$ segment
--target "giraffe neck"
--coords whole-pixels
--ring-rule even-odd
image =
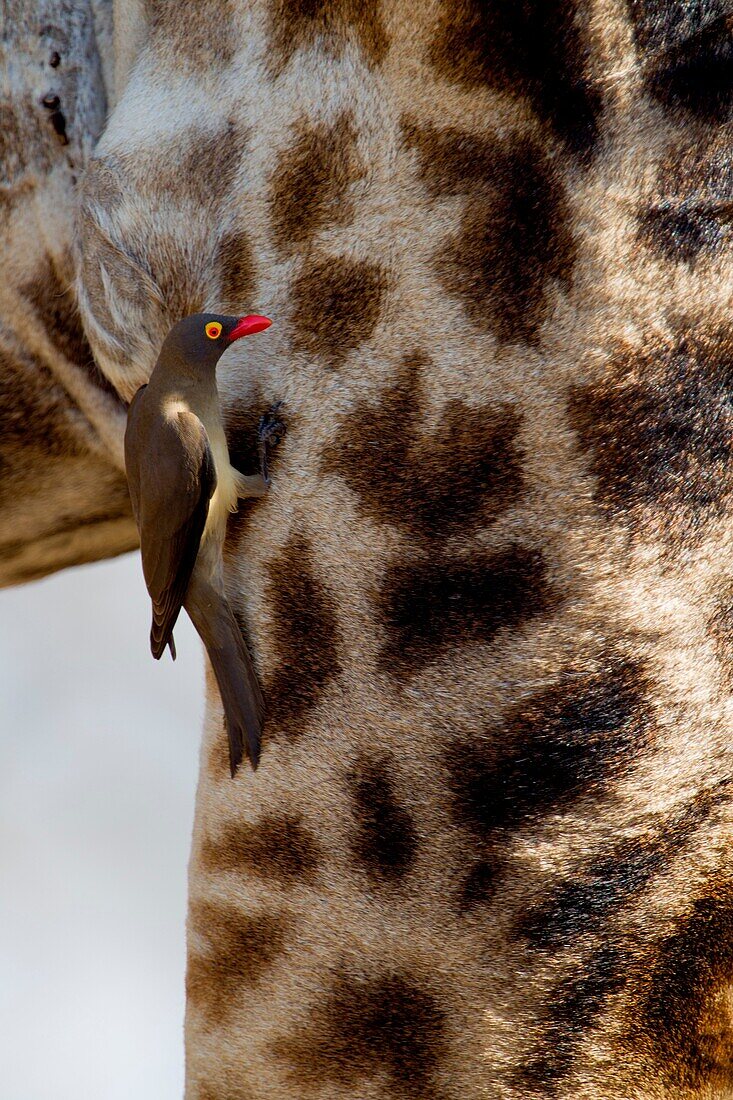
[[[162,334],[185,312],[262,310],[277,322],[246,359],[234,351],[220,378],[233,463],[251,473],[258,412],[280,399],[288,424],[268,499],[231,520],[225,552],[228,588],[262,677],[269,711],[261,769],[229,779],[219,705],[212,682],[192,859],[188,999],[189,1098],[553,1096],[608,1098],[724,1095],[729,1088],[731,894],[723,862],[730,841],[728,468],[730,464],[729,338],[721,132],[731,95],[687,79],[697,64],[727,69],[729,23],[715,14],[666,20],[650,5],[605,1],[551,5],[287,3],[202,6],[194,25],[152,4],[144,43],[88,175],[81,220],[83,313],[104,373],[126,397],[148,377]]]

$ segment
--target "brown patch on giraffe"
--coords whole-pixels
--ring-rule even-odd
[[[719,665],[721,678],[725,689],[729,692],[733,691],[733,585],[727,582],[721,588],[715,601],[715,608],[708,622],[707,628],[714,645]]]
[[[628,0],[639,50],[648,57],[646,85],[651,95],[668,111],[674,114],[689,114],[710,124],[721,124],[728,118],[733,104],[733,32],[729,5],[712,0],[691,4],[677,2],[663,5],[657,0]]]
[[[70,273],[68,279],[62,279],[54,263],[48,258],[30,281],[20,286],[19,290],[40,320],[49,338],[67,359],[85,371],[97,387],[119,400],[117,392],[112,384],[98,367],[83,329],[73,288],[73,262],[69,256],[60,267]]]
[[[0,406],[3,410],[2,431],[0,454],[0,469],[6,477],[11,465],[17,468],[16,473],[21,475],[28,455],[29,440],[47,456],[70,456],[84,454],[69,418],[75,411],[67,395],[44,364],[25,353],[12,352],[0,345]]]
[[[267,708],[266,731],[282,731],[290,740],[299,737],[309,713],[316,707],[329,682],[339,674],[337,618],[333,596],[313,571],[313,556],[311,548],[302,534],[296,534],[269,567],[270,579],[267,590],[267,597],[271,610],[274,670],[265,688]]]
[[[638,763],[648,742],[651,723],[648,682],[637,661],[614,654],[603,659],[594,670],[566,669],[552,686],[518,706],[498,729],[490,729],[481,737],[473,736],[449,746],[446,756],[455,819],[485,841],[496,844],[508,833],[540,823],[550,814],[560,813],[579,799],[594,796],[633,763]]]
[[[351,843],[352,851],[374,885],[399,885],[414,866],[417,852],[418,836],[410,813],[398,801],[391,762],[387,758],[378,760],[361,760],[349,777],[349,786],[356,827]]]
[[[376,1078],[386,1086],[383,1094],[410,1100],[444,1100],[446,1094],[439,1081],[442,1064],[446,1055],[445,1014],[433,993],[417,984],[410,976],[397,973],[359,977],[345,973],[338,976],[331,992],[323,1002],[312,1006],[305,1029],[293,1038],[278,1041],[274,1051],[289,1064],[289,1075],[297,1089],[322,1089],[324,1082],[345,1088],[357,1089],[360,1081]]]
[[[728,1095],[733,1088],[733,885],[729,882],[711,884],[706,895],[697,899],[688,913],[675,921],[673,931],[656,945],[647,965],[646,991],[635,1015],[635,1025],[630,1040],[637,1050],[640,1037],[646,1040],[663,1079],[674,1089],[709,1090],[716,1095]]]
[[[49,140],[46,136],[40,113],[23,101],[17,101],[11,105],[7,103],[0,104],[0,162],[2,166],[2,179],[4,184],[16,184],[23,175],[30,171],[33,175],[49,173],[52,163]],[[7,193],[9,199],[12,200],[12,193]],[[0,188],[0,193],[4,193],[4,188]]]
[[[306,261],[292,286],[293,311],[292,347],[298,352],[321,357],[331,369],[341,366],[350,352],[370,338],[377,324],[388,287],[388,276],[383,268],[367,261],[335,256]]]
[[[273,52],[275,73],[279,74],[296,52],[317,47],[325,49],[335,57],[341,57],[346,42],[353,40],[358,44],[368,62],[375,65],[382,61],[388,49],[388,41],[380,10],[380,0],[271,0],[270,15],[270,48]]]
[[[414,536],[436,543],[460,533],[471,533],[489,524],[516,502],[522,487],[522,453],[515,442],[521,419],[510,405],[473,407],[459,400],[451,400],[444,406],[439,424],[430,435],[416,435],[412,429],[424,420],[426,412],[420,387],[420,373],[430,368],[430,360],[421,352],[406,357],[394,381],[376,402],[365,399],[350,413],[343,439],[329,446],[323,453],[322,472],[342,477],[357,496],[359,509],[374,521],[407,528]]]
[[[266,878],[278,879],[288,884],[312,879],[322,857],[320,846],[311,832],[305,828],[300,818],[292,815],[267,815],[252,825],[242,822],[232,822],[212,836],[205,837],[201,850],[200,866],[204,871],[212,874],[232,871],[240,873],[254,873]]]
[[[631,955],[612,944],[605,944],[579,966],[544,998],[548,1010],[543,1022],[545,1037],[515,1075],[518,1086],[535,1094],[555,1095],[559,1084],[572,1070],[580,1045],[591,1030],[609,998],[620,991],[627,982],[631,965]]]
[[[596,383],[571,389],[568,406],[570,422],[590,460],[590,471],[596,480],[595,499],[612,518],[635,525],[641,512],[645,523],[655,520],[664,530],[676,528],[690,538],[699,537],[700,521],[723,513],[733,484],[733,341],[731,331],[697,332],[680,324],[683,335],[668,343],[649,341],[640,349],[617,349],[603,375]]]
[[[349,200],[349,186],[365,175],[366,169],[356,150],[356,131],[351,111],[343,111],[332,124],[309,125],[307,121],[301,121],[296,128],[296,139],[280,156],[272,177],[272,195],[270,203],[273,233],[276,245],[283,256],[307,248],[321,229],[329,225],[345,225],[352,219],[354,211],[353,202]]]
[[[235,315],[253,311],[252,306],[257,286],[255,261],[253,252],[248,235],[240,229],[232,228],[224,234],[220,242],[215,265],[220,272],[221,286],[221,306],[222,312]]]
[[[154,42],[162,42],[166,50],[175,54],[177,64],[183,67],[189,67],[203,75],[219,72],[233,60],[240,44],[235,22],[236,5],[233,0],[197,0],[194,18],[181,18],[181,9],[176,0],[144,0],[148,26]]]
[[[400,678],[407,674],[419,672],[427,664],[442,657],[452,649],[471,643],[492,645],[502,630],[517,629],[552,610],[558,605],[559,597],[549,584],[545,559],[541,551],[514,543],[500,551],[463,560],[433,556],[417,562],[399,564],[388,571],[380,597],[380,604],[386,637],[381,650],[380,663],[385,672]]]
[[[718,253],[730,243],[733,224],[733,163],[728,142],[718,140],[700,145],[699,139],[691,144],[685,143],[673,150],[660,167],[653,200],[638,215],[640,239],[664,260],[694,264],[698,257]]]
[[[652,57],[670,50],[685,43],[706,27],[711,25],[731,10],[727,0],[697,0],[693,5],[684,0],[626,0],[637,43],[641,50]]]
[[[290,930],[290,921],[281,914],[263,911],[246,914],[229,905],[205,901],[193,903],[190,916],[191,928],[205,940],[206,946],[201,953],[190,951],[186,977],[186,999],[205,1019],[210,1027],[220,1026],[237,1007],[246,990],[258,984],[284,951]]]
[[[601,92],[589,74],[587,61],[590,51],[578,18],[579,6],[576,0],[563,0],[550,4],[543,0],[492,0],[443,0],[440,17],[429,56],[438,73],[448,79],[471,86],[482,85],[500,93],[526,96],[537,114],[583,163],[589,160],[597,143],[602,102]]]
[[[541,903],[523,912],[516,925],[516,934],[537,949],[554,954],[561,948],[576,947],[584,936],[595,935],[602,931],[612,914],[619,913],[624,904],[633,902],[692,840],[701,828],[730,797],[730,783],[726,780],[710,788],[701,791],[680,809],[673,812],[644,834],[619,841],[599,851],[585,868],[576,868],[571,876],[559,882]]]
[[[460,914],[467,913],[480,906],[488,905],[492,901],[496,891],[498,882],[504,872],[504,868],[500,859],[494,854],[475,863],[464,880],[457,897],[457,908]]]
[[[536,341],[545,316],[548,280],[556,280],[566,289],[570,284],[576,251],[569,226],[569,209],[556,165],[529,137],[510,141],[477,139],[457,129],[440,130],[404,123],[405,141],[418,151],[421,175],[432,198],[467,196],[458,234],[440,248],[435,260],[436,270],[447,290],[461,298],[474,324],[494,332],[501,342]]]
[[[198,126],[168,140],[162,139],[157,143],[154,169],[149,172],[135,172],[130,185],[170,202],[177,198],[194,207],[201,217],[208,218],[221,199],[234,189],[238,170],[247,147],[247,136],[229,119],[214,129]],[[217,227],[212,225],[209,236],[214,241]]]

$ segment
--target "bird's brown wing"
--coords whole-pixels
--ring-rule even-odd
[[[182,411],[173,417],[164,417],[158,409],[149,407],[144,394],[138,393],[130,407],[125,442],[126,459],[132,504],[140,535],[143,572],[152,603],[151,651],[156,658],[160,657],[168,643],[185,597],[206,521],[210,499],[216,486],[215,466],[204,427],[194,414]]]

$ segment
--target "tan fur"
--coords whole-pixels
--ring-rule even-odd
[[[268,334],[231,351],[218,370],[234,466],[253,473],[256,412],[280,399],[288,425],[267,498],[232,520],[226,553],[228,590],[254,653],[270,710],[260,770],[229,779],[218,697],[211,681],[190,877],[186,1095],[191,1100],[257,1100],[564,1096],[588,1100],[722,1099],[733,1094],[730,1052],[733,925],[731,890],[730,588],[731,334],[725,99],[728,26],[715,5],[668,20],[654,3],[594,0],[553,6],[481,5],[465,0],[356,5],[349,0],[228,4],[210,0],[185,24],[164,3],[147,5],[151,29],[86,175],[80,223],[79,295],[87,332],[104,373],[126,399],[149,374],[162,337],[175,318],[196,310],[263,311],[276,320]],[[680,56],[710,66],[708,98],[680,63]]]

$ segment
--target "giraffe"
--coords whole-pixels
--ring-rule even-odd
[[[80,183],[76,287],[84,326],[100,372],[124,403],[147,378],[166,327],[185,312],[261,310],[277,321],[257,345],[232,351],[219,370],[233,464],[247,473],[256,465],[255,427],[261,409],[281,399],[288,432],[275,457],[271,494],[232,517],[224,556],[229,597],[254,653],[269,706],[260,770],[229,777],[220,706],[211,677],[191,859],[186,1031],[188,1100],[334,1100],[565,1097],[581,1100],[722,1099],[733,1095],[733,881],[731,877],[731,445],[730,210],[731,18],[722,0],[660,4],[658,0],[428,1],[420,6],[364,0],[203,0],[188,19],[171,3],[126,5],[114,46],[115,107]]]
[[[95,363],[77,310],[72,252],[75,191],[105,121],[105,107],[111,98],[112,22],[110,5],[102,0],[72,4],[67,0],[15,0],[1,9],[0,69],[3,79],[0,113],[0,236],[4,273],[0,285],[0,404],[3,414],[0,450],[2,524],[0,528],[0,584],[13,584],[39,577],[53,570],[131,550],[138,544],[124,474],[121,440],[126,406]]]

